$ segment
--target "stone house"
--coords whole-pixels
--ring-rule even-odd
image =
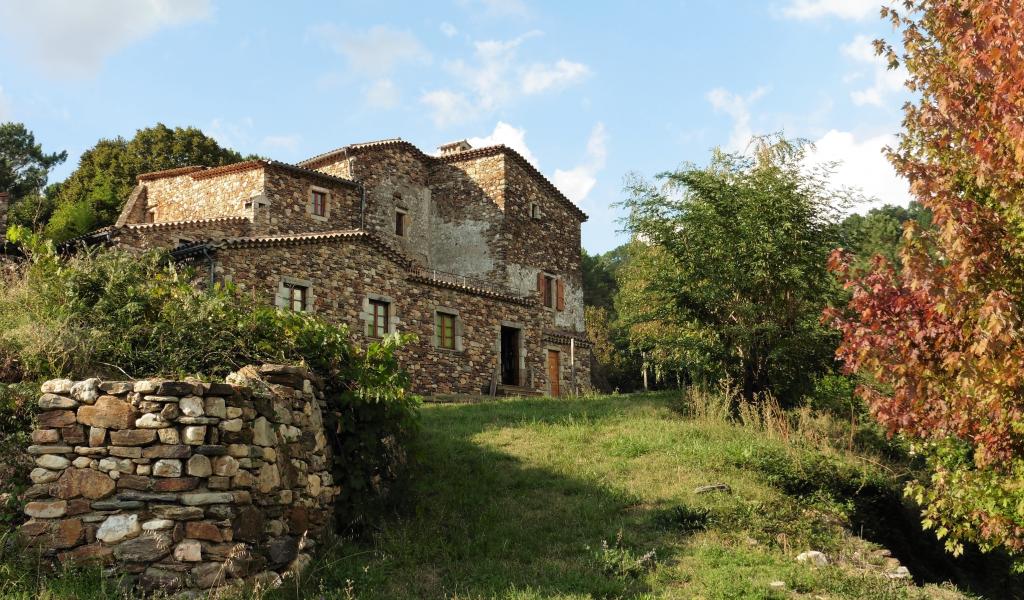
[[[428,155],[404,140],[391,139],[346,146],[292,165],[272,160],[253,160],[216,168],[188,167],[141,175],[116,224],[87,236],[92,240],[138,249],[169,248],[174,258],[193,263],[206,282],[229,282],[286,310],[308,311],[347,325],[359,344],[397,331],[417,334],[417,340],[402,350],[401,361],[412,377],[414,391],[428,395],[489,393],[566,395],[590,388],[590,344],[585,337],[579,231],[587,216],[517,152],[505,146],[474,148],[464,141],[441,146],[439,155]]]

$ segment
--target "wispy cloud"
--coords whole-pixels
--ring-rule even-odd
[[[739,151],[746,149],[753,135],[752,124],[751,105],[768,93],[768,88],[761,86],[746,96],[730,92],[722,88],[713,89],[707,94],[707,98],[716,112],[728,114],[733,120],[733,126],[726,146],[726,150]]]
[[[530,16],[530,9],[523,0],[458,0],[459,4],[467,9],[475,11],[484,16],[493,18],[512,17],[522,18]]]
[[[124,48],[163,29],[205,19],[211,12],[210,0],[98,0],[87,2],[76,0],[34,0],[30,2],[0,2],[0,31],[12,41],[11,48],[23,53],[25,59],[39,66],[46,74],[56,77],[88,77],[98,72],[107,58]]]
[[[590,74],[590,70],[586,65],[560,58],[554,65],[540,64],[533,64],[525,70],[522,76],[521,83],[522,91],[527,94],[536,94],[552,89],[559,89],[581,81]]]
[[[458,30],[455,26],[448,22],[442,22],[439,27],[442,34],[450,38],[455,36],[458,34]]]
[[[600,122],[593,127],[587,142],[585,157],[581,164],[569,170],[556,169],[553,178],[553,183],[571,200],[578,205],[582,204],[596,184],[599,172],[605,167],[608,152],[607,148],[608,138],[604,124]]]
[[[831,17],[849,20],[861,20],[873,15],[877,15],[883,3],[883,0],[790,0],[788,4],[782,8],[781,12],[784,17],[803,20],[816,19]]]
[[[895,69],[889,69],[887,63],[884,58],[876,55],[871,37],[865,35],[858,35],[849,43],[842,46],[841,51],[843,55],[859,64],[871,66],[871,84],[866,87],[852,91],[850,95],[852,102],[858,106],[869,105],[883,107],[889,96],[902,90],[908,77],[906,69],[901,66]],[[845,77],[851,82],[864,78],[865,72],[858,72]]]
[[[291,135],[268,135],[261,139],[260,146],[272,152],[277,151],[283,151],[293,155],[296,152],[301,141],[301,136],[293,134]]]
[[[486,40],[473,42],[473,57],[446,62],[445,69],[454,77],[454,85],[428,91],[420,97],[422,102],[432,109],[435,123],[440,125],[462,122],[488,114],[509,104],[518,97],[558,90],[581,82],[591,71],[586,65],[562,58],[550,64],[541,62],[524,65],[518,61],[518,50],[528,40],[543,34],[535,29],[510,40]]]
[[[399,104],[400,96],[399,90],[392,80],[387,78],[376,80],[367,88],[364,95],[367,105],[373,108],[382,109],[388,109],[396,107]]]
[[[332,23],[323,23],[310,28],[309,33],[311,37],[346,59],[352,69],[363,74],[378,77],[387,75],[397,66],[403,63],[429,63],[431,59],[430,54],[411,31],[393,29],[383,25],[374,26],[365,31],[352,31]]]

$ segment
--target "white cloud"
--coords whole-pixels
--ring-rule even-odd
[[[393,108],[399,104],[400,93],[397,87],[392,80],[384,78],[375,81],[365,90],[365,100],[368,106],[379,109],[388,109]]]
[[[571,200],[578,205],[584,201],[597,182],[597,175],[604,168],[607,158],[607,134],[603,123],[599,122],[594,126],[588,139],[585,160],[578,166],[569,170],[556,169],[553,178],[553,183]]]
[[[536,94],[552,89],[560,88],[577,83],[589,75],[590,71],[586,65],[569,61],[565,59],[560,59],[554,65],[536,64],[530,66],[523,72],[521,83],[524,94]]]
[[[335,52],[345,57],[351,68],[363,74],[379,77],[389,74],[397,65],[404,63],[430,63],[431,56],[411,32],[398,30],[382,25],[375,26],[364,32],[355,32],[344,29],[332,23],[324,23],[313,27],[309,31],[311,36]]]
[[[270,135],[264,137],[261,141],[260,146],[271,151],[283,151],[294,154],[297,150],[298,146],[301,141],[301,136],[295,135]]]
[[[529,16],[530,12],[526,4],[521,0],[459,0],[459,2],[464,8],[475,9],[479,9],[483,15],[490,17],[524,17]]]
[[[716,112],[728,114],[734,121],[731,133],[725,149],[731,151],[742,151],[746,149],[753,135],[750,106],[768,93],[768,88],[761,86],[745,97],[728,91],[722,88],[713,89],[707,94],[707,98]]]
[[[538,31],[533,30],[510,40],[487,40],[474,42],[474,52],[471,59],[450,61],[445,64],[445,69],[454,77],[456,89],[444,88],[430,91],[421,97],[421,101],[433,109],[435,123],[451,124],[468,120],[504,107],[522,95],[531,95],[568,86],[580,82],[589,72],[589,68],[581,64],[562,59],[553,64],[536,63],[529,66],[520,65],[517,60],[517,49],[527,40],[542,34]],[[457,105],[458,111],[450,110]]]
[[[165,28],[183,24],[206,18],[210,12],[210,0],[93,0],[85,3],[80,0],[33,0],[29,2],[0,2],[0,31],[15,43],[10,46],[24,52],[25,58],[41,67],[52,76],[68,76],[79,77],[93,75],[100,69],[105,59],[122,49]]]
[[[475,106],[462,94],[445,89],[425,93],[420,100],[432,110],[432,119],[437,127],[444,127],[465,120],[475,113]]]
[[[883,3],[883,0],[791,0],[782,10],[783,16],[790,18],[804,20],[828,17],[835,17],[848,20],[861,20],[873,15],[877,15]]]
[[[885,59],[876,54],[871,38],[865,35],[858,35],[849,43],[842,46],[841,51],[843,55],[860,64],[871,65],[873,73],[872,83],[867,87],[852,91],[850,95],[853,102],[859,106],[870,105],[883,107],[888,96],[903,90],[908,74],[905,68],[901,66],[895,69],[889,69]],[[852,82],[865,76],[863,72],[853,75],[849,75],[843,79]]]
[[[859,139],[852,133],[832,129],[815,142],[815,149],[807,160],[813,163],[840,162],[830,181],[837,187],[859,188],[872,200],[868,203],[852,207],[857,212],[865,212],[870,209],[885,204],[907,205],[912,198],[907,181],[897,175],[892,166],[882,153],[882,149],[887,146],[894,147],[899,143],[895,135],[887,134],[863,139]]]
[[[535,157],[528,147],[525,140],[526,130],[515,127],[502,121],[499,121],[490,135],[483,137],[474,137],[467,140],[473,148],[503,144],[515,150],[525,158],[530,163],[537,167],[538,163]]]
[[[446,22],[442,22],[439,27],[442,34],[449,38],[453,37],[457,35],[458,31],[456,27],[450,23]]]

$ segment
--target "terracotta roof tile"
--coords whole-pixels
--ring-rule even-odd
[[[221,224],[236,223],[240,224],[249,222],[248,217],[239,217],[223,217],[203,219],[186,220],[151,223],[129,224],[124,226],[125,229],[138,230],[164,230]]]
[[[388,147],[405,147],[425,161],[450,163],[476,159],[501,153],[511,156],[541,183],[541,187],[552,193],[576,216],[582,221],[588,220],[588,216],[535,167],[515,150],[505,145],[494,145],[438,156],[428,155],[411,143],[400,138],[391,138],[382,140],[347,145],[299,162],[299,166],[315,169],[338,156],[365,149]]]
[[[358,188],[362,185],[355,181],[284,162],[273,160],[255,159],[212,168],[197,166],[193,166],[142,174],[136,178],[140,181],[149,181],[164,178],[190,174],[193,180],[200,180],[214,178],[220,176],[259,168],[274,167],[311,177],[327,180]]]

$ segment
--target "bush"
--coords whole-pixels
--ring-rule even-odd
[[[324,379],[329,406],[337,417],[328,417],[328,429],[336,454],[336,474],[343,490],[338,513],[350,521],[372,499],[387,491],[404,461],[402,447],[415,430],[417,399],[408,392],[408,379],[399,367],[395,353],[407,339],[394,335],[363,350],[353,345],[347,327],[329,323],[309,314],[278,310],[229,285],[202,291],[194,285],[194,273],[170,263],[162,252],[139,254],[117,249],[88,250],[66,259],[57,256],[52,245],[16,228],[9,237],[25,246],[29,259],[21,268],[0,280],[0,364],[18,364],[19,377],[29,382],[61,377],[221,377],[245,365],[265,362],[307,365]],[[29,422],[11,412],[11,427],[26,432]]]

